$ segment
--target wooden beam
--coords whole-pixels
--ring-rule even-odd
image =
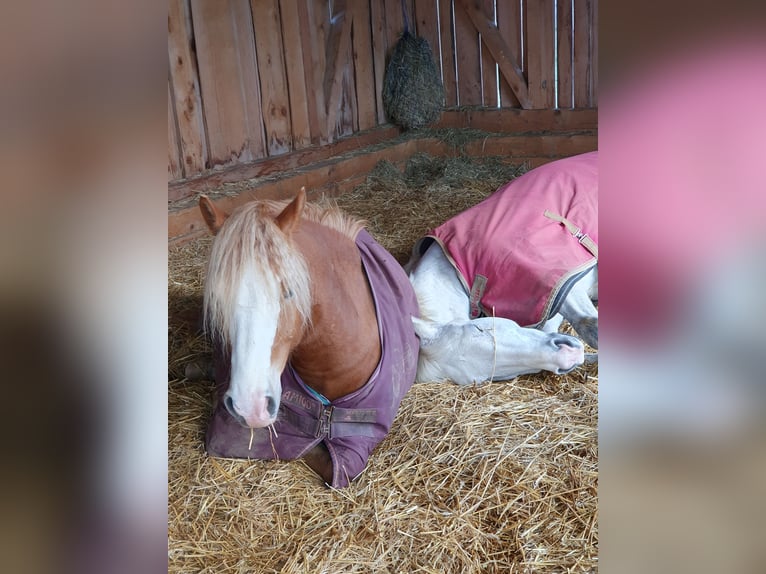
[[[182,181],[172,182],[168,187],[168,201],[175,202],[217,189],[229,184],[277,174],[302,167],[362,148],[380,144],[398,136],[402,132],[398,127],[387,125],[341,139],[336,142],[322,146],[314,146],[273,158],[267,158],[246,164],[241,164]]]
[[[536,110],[502,109],[498,110],[489,110],[477,108],[472,110],[445,110],[440,119],[432,128],[437,129],[475,129],[490,132],[511,134],[518,133],[550,133],[589,130],[596,130],[598,126],[598,109]]]
[[[482,36],[482,40],[498,64],[501,73],[510,86],[523,109],[532,109],[532,103],[529,97],[527,83],[523,76],[521,69],[514,63],[518,61],[513,51],[504,40],[495,25],[487,19],[481,9],[476,6],[472,0],[458,0],[458,2],[468,15],[473,24]]]
[[[210,196],[217,206],[225,210],[230,210],[254,199],[284,199],[292,197],[301,186],[305,186],[309,193],[309,198],[317,199],[323,195],[334,196],[347,192],[360,183],[379,161],[386,159],[394,162],[403,161],[417,152],[418,140],[410,139],[382,149],[374,149],[368,153],[351,157],[336,157],[313,165],[309,168],[288,173],[279,180],[265,182],[252,189],[246,189],[234,196]],[[168,216],[168,232],[170,244],[176,245],[207,234],[207,228],[202,218],[195,200],[188,200],[181,205],[170,209]]]

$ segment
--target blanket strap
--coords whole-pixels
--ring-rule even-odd
[[[544,216],[554,221],[561,223],[591,254],[598,258],[598,245],[589,237],[587,233],[583,233],[580,227],[578,227],[570,221],[563,217],[548,210],[545,209]]]

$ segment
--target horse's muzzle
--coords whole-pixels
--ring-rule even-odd
[[[248,428],[260,428],[268,426],[274,423],[278,409],[278,403],[271,395],[265,395],[260,403],[255,405],[254,411],[249,417],[245,417],[238,409],[231,394],[228,391],[224,396],[223,402],[226,409],[231,416],[242,426]]]

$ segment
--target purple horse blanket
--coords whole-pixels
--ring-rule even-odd
[[[437,241],[456,270],[464,287],[469,294],[472,318],[492,315],[512,319],[521,325],[538,327],[556,313],[575,281],[589,271],[597,263],[598,219],[597,202],[598,186],[597,151],[552,162],[534,169],[504,185],[483,201],[434,229],[415,246],[415,253],[423,254],[432,241]]]
[[[345,487],[364,470],[371,452],[388,434],[402,399],[415,380],[419,345],[410,317],[419,315],[415,294],[407,277],[399,263],[363,229],[357,237],[356,242],[368,278],[377,315],[382,354],[379,364],[368,381],[357,391],[330,402],[310,389],[288,363],[281,377],[282,392],[280,410],[272,431],[268,428],[253,429],[252,444],[250,430],[239,425],[226,410],[221,399],[228,386],[228,362],[219,349],[216,358],[217,402],[206,436],[206,448],[209,455],[218,457],[289,460],[300,458],[323,440],[333,461],[333,488]]]

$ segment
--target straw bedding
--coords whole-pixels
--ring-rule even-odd
[[[203,271],[211,240],[203,239],[171,251],[169,265],[170,344],[169,419],[169,572],[578,572],[597,570],[597,365],[583,367],[566,376],[534,375],[503,382],[464,387],[448,384],[419,384],[405,397],[390,434],[375,450],[363,475],[342,492],[326,488],[303,462],[233,461],[207,458],[201,441],[211,408],[212,382],[185,379],[187,364],[206,364],[211,350],[197,331]],[[403,263],[413,244],[426,230],[485,197],[521,170],[495,160],[441,159],[415,155],[402,173],[390,164],[380,163],[364,185],[336,200],[344,209],[367,220],[371,233]]]

